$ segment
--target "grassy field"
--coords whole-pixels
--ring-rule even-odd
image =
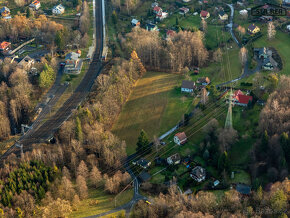
[[[289,34],[281,32],[282,31],[277,30],[276,36],[275,39],[274,39],[270,41],[267,39],[266,33],[264,33],[263,37],[262,37],[254,42],[254,47],[274,47],[278,52],[283,62],[283,68],[280,73],[283,74],[290,75],[290,64],[289,60],[290,54],[290,39]]]
[[[110,195],[104,192],[104,190],[96,189],[91,189],[93,190],[89,190],[89,198],[85,200],[81,201],[80,205],[78,206],[78,210],[71,213],[69,217],[73,218],[90,216],[102,213],[111,210],[115,208],[115,204],[114,195]],[[116,206],[117,207],[124,204],[128,202],[132,199],[133,195],[133,190],[132,189],[128,190],[127,190],[122,193],[117,197]]]
[[[154,135],[159,136],[171,128],[178,123],[184,113],[186,113],[190,107],[193,97],[186,97],[180,93],[180,87],[183,76],[177,74],[173,74],[152,72],[147,72],[145,76],[137,82],[135,89],[131,94],[128,101],[123,108],[118,120],[113,127],[112,131],[123,140],[125,140],[127,144],[127,153],[129,154],[134,153],[137,139],[142,128],[145,130],[150,138],[152,140]]]

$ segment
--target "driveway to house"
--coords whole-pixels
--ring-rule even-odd
[[[258,58],[256,58],[257,64],[256,68],[252,70],[250,69],[249,68],[249,63],[248,59],[243,69],[243,72],[241,76],[237,78],[230,81],[225,82],[217,85],[215,86],[218,87],[223,86],[231,83],[236,82],[255,73],[260,71],[262,68],[263,61]],[[240,48],[243,46],[239,43],[239,42],[234,34],[233,29],[233,25],[234,9],[232,4],[225,4],[231,9],[230,22],[227,26],[228,26],[230,32],[233,39]]]

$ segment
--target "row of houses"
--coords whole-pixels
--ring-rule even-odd
[[[1,18],[8,19],[12,18],[11,17],[11,12],[9,8],[7,7],[2,7],[0,10],[0,14]],[[62,5],[61,4],[54,6],[52,9],[52,13],[56,15],[63,14],[65,11],[65,7]],[[28,6],[34,10],[38,10],[40,9],[41,5],[40,1],[36,0],[35,0]]]
[[[206,178],[206,171],[203,167],[199,166],[195,166],[190,172],[190,177],[194,180],[199,183],[205,180]],[[181,163],[181,157],[179,153],[177,153],[170,156],[166,159],[167,164],[170,165],[177,165]],[[140,159],[131,163],[134,165],[136,165],[146,170],[151,166],[151,162],[143,158]],[[150,178],[149,176],[148,178]]]

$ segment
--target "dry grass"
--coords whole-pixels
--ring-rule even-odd
[[[159,136],[171,128],[178,123],[184,113],[186,113],[192,101],[192,97],[184,97],[180,92],[180,87],[183,76],[176,74],[147,72],[145,76],[137,82],[136,86],[130,96],[128,101],[123,108],[118,120],[113,127],[112,131],[123,140],[125,140],[127,144],[127,153],[131,154],[135,152],[136,143],[141,129],[145,130],[150,138],[153,139],[154,135]]]

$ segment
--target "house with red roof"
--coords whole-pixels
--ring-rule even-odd
[[[247,106],[251,101],[252,103],[253,97],[248,95],[244,95],[242,91],[240,90],[236,90],[238,91],[235,91],[233,98],[233,104],[243,106]]]
[[[36,0],[34,0],[29,6],[29,7],[35,9],[33,10],[38,10],[41,6],[41,5],[40,1]]]
[[[2,41],[4,42],[0,43],[0,52],[4,55],[8,53],[10,51],[11,47],[11,43],[10,42]]]
[[[162,12],[162,8],[158,6],[156,6],[153,8],[153,12],[156,14],[161,13]]]
[[[157,18],[160,22],[161,21],[167,17],[168,17],[168,13],[166,12],[161,11],[161,13],[160,11],[157,15],[156,13],[156,20]]]
[[[200,12],[200,16],[202,19],[206,19],[210,17],[210,13],[207,11],[203,10]]]
[[[186,132],[178,132],[180,133],[176,133],[174,137],[174,142],[179,145],[181,145],[185,143],[186,143],[187,139],[187,137],[185,133]]]

